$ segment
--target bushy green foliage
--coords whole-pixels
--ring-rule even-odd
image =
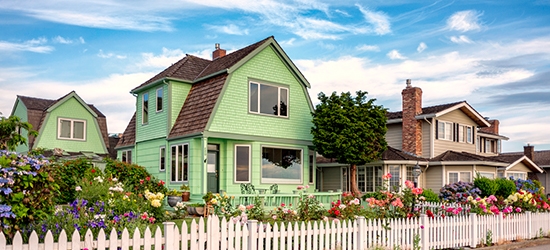
[[[156,179],[156,178],[150,175],[144,167],[135,164],[131,164],[123,162],[116,160],[106,159],[106,163],[105,174],[109,176],[117,177],[119,181],[123,183],[135,193],[143,193],[146,189],[153,193],[159,192],[164,194],[168,191],[164,184],[164,181]]]
[[[0,183],[0,209],[2,212],[0,216],[3,233],[11,237],[14,235],[15,231],[26,225],[38,220],[42,219],[53,213],[55,208],[54,197],[58,195],[59,187],[52,175],[54,171],[52,165],[42,157],[27,156],[1,150],[0,153]]]
[[[495,194],[497,196],[506,198],[512,194],[516,192],[516,186],[514,181],[512,180],[507,179],[503,178],[496,178],[495,181],[498,187],[498,188]]]
[[[437,194],[433,191],[430,189],[424,189],[422,195],[421,193],[420,197],[424,197],[425,201],[430,202],[439,202],[440,200],[438,194]]]
[[[495,180],[484,177],[483,177],[479,175],[474,179],[474,184],[481,192],[481,197],[487,197],[491,195],[495,195],[498,189],[498,185]]]
[[[59,196],[56,197],[56,202],[59,204],[64,204],[72,202],[76,199],[76,193],[75,189],[77,185],[77,181],[83,179],[86,174],[93,168],[93,164],[88,160],[84,158],[81,158],[73,160],[69,160],[56,163],[55,170],[56,180],[60,187],[61,192]]]
[[[0,150],[9,150],[14,151],[18,145],[27,144],[27,139],[23,136],[22,129],[27,130],[29,136],[37,136],[38,134],[36,131],[32,130],[32,126],[30,123],[21,121],[19,117],[15,116],[11,116],[8,118],[0,117]]]

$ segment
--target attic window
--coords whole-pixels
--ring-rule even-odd
[[[156,90],[156,111],[159,112],[163,110],[163,88],[161,87]]]
[[[74,119],[58,118],[58,139],[77,140],[82,140],[82,141],[86,139],[86,120],[78,120]]]
[[[288,117],[288,92],[289,94],[288,88],[281,87],[277,86],[250,82],[249,95],[249,112],[254,113],[284,117]]]
[[[149,102],[148,93],[144,93],[142,97],[142,124],[147,124],[148,122],[148,117],[149,111],[148,113],[149,107]]]

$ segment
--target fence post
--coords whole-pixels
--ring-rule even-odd
[[[420,236],[421,242],[420,242],[422,250],[428,250],[429,248],[429,232],[430,228],[428,224],[429,224],[428,217],[426,214],[421,214],[420,217]]]
[[[175,249],[175,238],[174,231],[175,223],[173,222],[163,222],[164,227],[165,241],[165,249]]]
[[[526,213],[527,221],[527,226],[528,238],[526,239],[532,239],[533,237],[532,219],[532,215],[531,211],[527,211]]]
[[[357,237],[358,249],[361,250],[367,249],[366,248],[365,240],[366,236],[365,225],[366,220],[364,216],[358,216],[357,221],[356,219],[357,225]]]
[[[250,250],[258,249],[257,243],[258,241],[258,221],[256,220],[248,220],[247,223],[249,235],[248,242],[248,246]]]
[[[477,245],[478,240],[479,242],[478,235],[478,217],[476,213],[470,213],[470,246],[471,248],[475,248]]]

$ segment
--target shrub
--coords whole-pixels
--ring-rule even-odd
[[[440,201],[439,197],[435,192],[430,189],[424,189],[422,194],[419,196],[424,197],[425,201],[430,202],[438,202]]]
[[[483,197],[487,197],[491,195],[495,195],[497,190],[498,190],[498,184],[493,180],[486,177],[483,177],[478,174],[478,175],[474,180],[474,184],[481,192],[481,196]]]
[[[3,233],[11,238],[17,230],[35,221],[40,220],[53,213],[55,208],[54,197],[59,195],[59,187],[52,175],[54,168],[50,163],[41,156],[27,156],[1,150],[0,155],[0,184],[0,216],[2,229]]]
[[[507,179],[503,178],[496,178],[495,181],[498,187],[498,188],[495,195],[499,197],[503,197],[505,198],[511,195],[516,192],[516,186],[514,181],[512,180]]]
[[[443,201],[466,203],[469,196],[476,198],[480,196],[481,192],[478,188],[476,188],[472,182],[464,182],[460,181],[455,183],[444,185],[440,190],[439,198]]]
[[[81,180],[87,172],[88,172],[92,169],[93,165],[90,161],[84,158],[80,158],[78,159],[65,161],[56,163],[55,170],[56,179],[61,191],[59,196],[56,197],[56,201],[58,204],[63,203],[65,204],[74,201],[76,197],[76,193],[75,189],[77,185],[77,180]]]
[[[302,221],[318,220],[324,218],[326,211],[323,207],[323,204],[318,201],[313,194],[307,194],[301,193],[301,196],[298,205],[297,211],[299,219]]]
[[[139,193],[143,193],[148,190],[154,193],[160,192],[164,194],[168,191],[164,184],[165,182],[154,177],[150,175],[144,167],[135,164],[131,164],[119,161],[118,160],[106,159],[106,163],[105,174],[108,176],[117,177],[119,181],[125,184],[132,192]]]

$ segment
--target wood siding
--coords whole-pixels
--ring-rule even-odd
[[[532,172],[531,169],[526,166],[523,162],[519,162],[519,163],[507,170],[507,171],[511,171],[526,172]]]
[[[341,180],[342,176],[341,171],[341,167],[323,167],[325,168],[321,168],[322,174],[322,182],[320,186],[320,191],[325,192],[329,190],[331,190],[336,191],[336,190],[341,188],[342,185]]]
[[[439,193],[440,190],[443,185],[442,174],[442,167],[440,166],[430,166],[426,171],[426,172],[422,174],[421,179],[422,177],[424,184],[425,182],[425,188],[430,189],[436,193]]]
[[[393,124],[388,124],[387,127],[387,132],[385,137],[388,145],[394,148],[401,150],[402,148],[402,123],[397,123]]]
[[[458,152],[466,152],[476,154],[475,137],[475,133],[472,137],[472,143],[460,142],[455,142],[451,140],[435,139],[434,144],[434,156],[437,156],[446,151],[451,150]],[[456,123],[463,125],[471,126],[474,132],[477,124],[463,112],[460,110],[455,110],[437,118],[437,120],[442,121]]]

